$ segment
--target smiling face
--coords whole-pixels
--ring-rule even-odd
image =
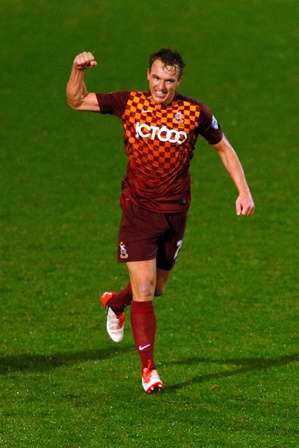
[[[175,95],[177,86],[180,84],[181,80],[179,67],[175,65],[165,65],[160,59],[156,59],[152,64],[151,68],[147,71],[147,77],[149,84],[149,89],[154,102],[161,104],[168,105],[173,99]]]

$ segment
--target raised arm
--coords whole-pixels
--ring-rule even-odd
[[[248,185],[246,179],[243,168],[239,159],[234,149],[224,135],[219,143],[213,145],[221,159],[224,166],[230,175],[239,193],[238,197],[236,201],[236,215],[250,216],[254,214],[255,209],[255,205]]]
[[[100,108],[97,99],[96,94],[88,92],[84,81],[85,73],[86,69],[95,67],[97,64],[95,58],[91,52],[84,52],[77,55],[74,60],[69,80],[66,88],[67,102],[72,109],[80,111],[88,111],[99,112]]]

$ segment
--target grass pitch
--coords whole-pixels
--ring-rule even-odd
[[[298,150],[296,141],[298,99],[296,55],[298,4],[295,0],[238,1],[182,2],[161,3],[155,0],[147,3],[133,1],[45,2],[1,0],[1,67],[0,188],[1,337],[0,341],[1,447],[164,447],[241,448],[298,447],[298,223]],[[162,395],[146,396],[140,388],[139,365],[128,326],[125,342],[114,346],[105,335],[105,314],[99,310],[97,296],[104,289],[121,287],[127,280],[125,269],[115,263],[115,242],[119,216],[118,201],[120,180],[125,168],[119,122],[111,117],[75,113],[66,107],[64,91],[74,54],[86,49],[93,51],[99,60],[99,67],[87,75],[89,90],[106,91],[130,88],[146,88],[145,73],[148,53],[167,45],[180,49],[188,63],[181,91],[210,105],[242,159],[258,208],[253,219],[238,219],[234,214],[235,190],[215,155],[203,140],[199,141],[192,165],[193,183],[193,203],[183,250],[165,296],[155,301],[158,319],[157,365],[168,387]]]

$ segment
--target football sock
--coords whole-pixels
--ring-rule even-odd
[[[131,326],[136,348],[139,354],[142,366],[142,368],[148,367],[155,368],[153,356],[156,328],[156,321],[154,309],[152,300],[143,302],[132,301],[131,310]]]
[[[132,292],[131,285],[130,282],[127,286],[117,293],[114,294],[112,298],[109,302],[109,306],[115,313],[117,315],[121,314],[127,306],[131,304],[132,300]]]

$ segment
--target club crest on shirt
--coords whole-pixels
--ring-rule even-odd
[[[177,112],[174,116],[173,122],[178,123],[182,123],[183,121],[183,116],[181,112]]]
[[[123,259],[127,259],[128,257],[128,251],[126,245],[122,242],[120,242],[119,246],[120,254],[120,258]]]

